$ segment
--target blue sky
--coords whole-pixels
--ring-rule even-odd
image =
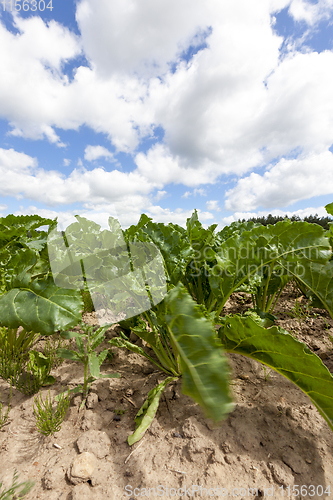
[[[266,214],[326,215],[324,205],[333,201],[333,0],[308,1],[302,0],[158,0],[48,0],[37,3],[37,10],[33,12],[34,0],[25,0],[26,11],[14,12],[15,2],[0,3],[0,216],[38,213],[46,217],[56,217],[64,227],[79,213],[105,226],[109,215],[116,216],[124,227],[137,222],[143,211],[158,222],[183,224],[196,207],[203,224],[219,223],[220,228],[236,219]]]

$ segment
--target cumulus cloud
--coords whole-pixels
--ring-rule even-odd
[[[202,188],[195,188],[192,192],[190,191],[186,191],[182,196],[182,198],[187,198],[191,196],[198,196],[196,195],[203,196],[207,196],[206,190]]]
[[[19,187],[22,177],[30,176],[30,171],[37,166],[37,159],[23,153],[17,152],[13,149],[7,150],[0,148],[0,177],[2,181],[0,185],[0,194],[3,196],[15,196],[18,198],[22,198],[22,194],[20,191]]]
[[[163,74],[168,70],[168,63],[177,60],[182,51],[187,49],[190,44],[199,45],[203,42],[205,31],[211,20],[209,5],[213,3],[209,0],[206,4],[200,0],[184,0],[180,2],[176,0],[145,0],[136,1],[130,0],[99,0],[96,4],[95,0],[81,0],[77,6],[76,17],[82,36],[84,50],[97,72],[105,77],[112,74],[119,73],[124,74],[135,73],[144,77]]]
[[[158,201],[163,198],[168,194],[167,191],[163,190],[159,190],[158,192],[157,190],[157,193],[154,198],[157,202]]]
[[[312,26],[322,20],[329,19],[332,14],[333,8],[333,0],[318,0],[316,4],[309,1],[303,0],[293,0],[289,8],[289,13],[293,16],[296,21],[303,21]]]
[[[110,202],[138,194],[147,196],[155,188],[154,184],[148,182],[137,172],[124,173],[117,170],[107,171],[99,167],[89,171],[83,169],[75,169],[67,176],[56,170],[48,171],[38,167],[37,160],[23,153],[19,153],[13,150],[0,149],[0,177],[2,181],[0,187],[0,195],[5,196],[15,196],[19,198],[25,197],[29,199],[39,201],[51,206],[61,205],[78,202],[86,203],[88,199],[91,203]]]
[[[221,211],[220,206],[219,208],[218,201],[216,200],[209,200],[211,201],[207,201],[206,204],[207,209],[211,211],[217,211],[217,212]]]
[[[109,161],[114,161],[114,157],[113,153],[108,150],[104,147],[100,146],[93,146],[89,145],[85,148],[84,157],[85,159],[90,162],[100,158],[102,157],[111,160]]]
[[[333,193],[333,154],[329,151],[318,154],[311,154],[300,158],[287,160],[283,157],[275,166],[271,166],[262,176],[258,174],[253,173],[249,176],[239,180],[235,188],[229,190],[226,194],[227,199],[225,205],[226,210],[239,211],[249,211],[254,210],[258,207],[270,207],[274,208],[283,206],[287,206],[298,201],[310,198],[316,196],[325,195]]]

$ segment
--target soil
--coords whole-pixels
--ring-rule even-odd
[[[245,357],[234,355],[228,356],[232,373],[232,389],[235,401],[235,409],[223,423],[215,424],[205,418],[200,408],[188,397],[181,394],[181,381],[169,386],[162,397],[154,422],[141,441],[130,447],[126,442],[128,435],[134,431],[134,418],[150,389],[164,378],[149,361],[133,353],[119,349],[113,349],[113,359],[102,365],[104,373],[120,373],[122,378],[100,380],[94,383],[85,408],[80,411],[81,395],[74,397],[60,431],[52,437],[44,437],[37,431],[33,410],[34,398],[13,390],[9,421],[0,432],[1,471],[0,476],[5,485],[10,485],[15,467],[20,474],[19,481],[32,479],[37,483],[25,499],[58,500],[106,500],[146,498],[235,498],[242,500],[249,498],[269,498],[320,499],[333,497],[333,434],[326,422],[303,392],[282,376]],[[333,335],[333,322],[326,311],[313,309],[307,318],[292,318],[287,313],[295,306],[296,292],[290,287],[283,294],[275,312],[278,318],[277,323],[306,344],[321,358],[331,372],[333,371],[333,345],[329,337]],[[51,395],[59,394],[62,386],[73,387],[83,381],[83,370],[80,364],[66,361],[51,372],[58,382],[50,387]],[[224,314],[242,312],[251,306],[246,295],[239,293],[233,295],[225,307]],[[6,407],[9,395],[8,383],[0,381],[1,400]],[[85,315],[85,321],[97,324],[97,317],[93,314]],[[115,335],[119,326],[115,325],[105,334],[110,338]],[[44,400],[50,388],[42,388],[41,392]]]

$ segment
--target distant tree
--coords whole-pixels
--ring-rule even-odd
[[[333,223],[333,219],[329,217],[319,217],[318,214],[306,216],[303,218],[293,215],[292,217],[284,216],[286,217],[278,216],[273,216],[271,213],[266,216],[249,218],[248,221],[252,221],[255,223],[259,223],[265,226],[270,225],[274,225],[278,222],[287,219],[291,221],[304,221],[310,223],[314,223],[322,226],[325,230],[329,230],[329,222]],[[238,222],[245,222],[247,219],[243,219]]]

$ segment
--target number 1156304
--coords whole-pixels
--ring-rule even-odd
[[[21,11],[42,12],[46,10],[52,11],[53,9],[52,0],[45,0],[47,1],[41,0],[2,0],[1,2],[3,6],[3,11],[7,11],[11,12],[15,11],[17,12]]]

